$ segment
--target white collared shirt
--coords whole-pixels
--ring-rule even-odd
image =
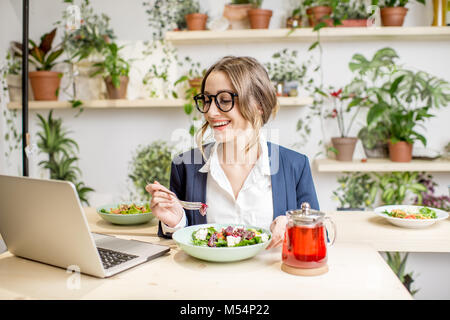
[[[273,219],[273,207],[271,178],[267,142],[263,134],[261,134],[259,141],[262,153],[252,168],[236,198],[235,197],[230,183],[218,160],[222,150],[222,144],[217,143],[212,147],[211,154],[209,158],[199,171],[207,174],[206,203],[208,206],[206,217],[208,223],[224,223],[248,225],[269,229]],[[163,223],[161,224],[164,233],[172,233],[186,225],[186,216],[184,215],[180,222],[174,228],[170,228]]]

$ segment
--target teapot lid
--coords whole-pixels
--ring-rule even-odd
[[[287,214],[292,218],[294,222],[296,222],[304,224],[314,224],[314,223],[322,221],[325,216],[325,213],[318,210],[311,209],[310,204],[307,202],[303,202],[301,205],[301,209],[287,211]]]

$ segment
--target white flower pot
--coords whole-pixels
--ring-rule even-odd
[[[10,102],[21,102],[22,100],[22,77],[23,76],[19,75],[8,74],[6,79],[7,81]],[[28,81],[28,99],[30,100],[34,100],[33,94],[30,81]]]
[[[97,62],[86,61],[82,61],[74,64],[74,70],[76,74],[75,78],[76,94],[76,99],[83,100],[101,100],[107,98],[106,86],[101,75],[98,75],[94,77],[90,77],[91,73],[95,72],[96,68],[92,66]]]

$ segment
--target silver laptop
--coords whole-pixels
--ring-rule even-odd
[[[14,255],[67,269],[76,270],[82,273],[104,278],[111,276],[169,252],[170,247],[133,240],[126,240],[106,235],[91,233],[74,185],[70,182],[53,180],[46,180],[0,175],[0,232],[9,251]]]

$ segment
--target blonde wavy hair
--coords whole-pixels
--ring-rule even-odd
[[[254,130],[250,141],[245,148],[246,154],[250,148],[258,142],[261,128],[269,119],[271,115],[275,116],[279,108],[275,87],[272,83],[265,68],[255,59],[251,57],[247,57],[225,56],[210,67],[207,71],[202,81],[201,92],[204,93],[205,85],[208,76],[213,72],[224,72],[229,78],[232,84],[234,90],[238,95],[238,102],[239,109],[244,119],[250,122]],[[209,126],[206,120],[196,134],[196,142],[204,158],[205,158],[203,147],[204,141],[204,136]]]

